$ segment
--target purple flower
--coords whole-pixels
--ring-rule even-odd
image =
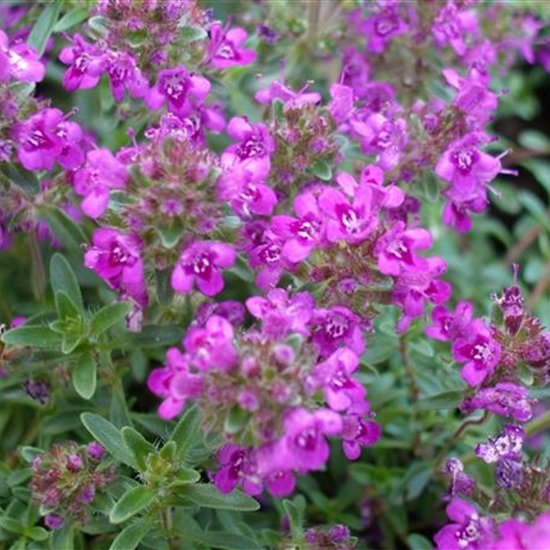
[[[472,319],[473,311],[473,306],[470,302],[462,301],[457,304],[454,314],[443,306],[437,306],[433,309],[432,314],[433,325],[425,328],[426,334],[431,338],[442,341],[451,341],[463,335],[465,329]]]
[[[503,522],[499,527],[499,535],[493,550],[545,550],[550,547],[550,512],[545,512],[538,517],[532,525],[527,524],[517,519],[509,519]]]
[[[191,74],[182,66],[171,69],[164,69],[159,72],[157,83],[145,94],[144,101],[147,106],[152,109],[159,109],[166,101],[168,104],[168,110],[182,118],[188,116],[192,113],[194,106],[200,106],[210,91],[211,85],[207,79],[199,75]]]
[[[257,92],[254,97],[260,103],[264,104],[271,103],[276,99],[282,100],[285,105],[285,110],[298,108],[304,105],[313,104],[318,104],[321,100],[321,95],[316,92],[307,93],[295,92],[283,84],[277,81],[273,81],[268,87]]]
[[[262,480],[256,471],[256,469],[251,451],[233,444],[226,444],[218,450],[217,457],[220,467],[213,479],[214,484],[223,493],[229,493],[241,483],[243,490],[250,495],[259,495],[262,491]]]
[[[245,117],[234,117],[230,121],[227,127],[227,131],[230,137],[240,141],[228,147],[222,154],[222,164],[228,171],[236,168],[241,168],[246,171],[250,172],[252,181],[264,181],[268,175],[271,167],[270,156],[274,149],[274,143],[266,126],[260,123],[251,125]]]
[[[302,292],[290,297],[287,291],[279,288],[269,290],[266,297],[256,296],[246,299],[246,306],[250,313],[255,317],[263,321],[263,332],[271,338],[278,339],[283,337],[290,333],[297,333],[308,337],[310,333],[308,324],[312,317],[315,302],[312,296],[306,292]]]
[[[323,390],[324,397],[330,408],[336,411],[348,410],[349,413],[363,414],[368,411],[369,405],[365,399],[366,390],[359,382],[350,377],[357,369],[359,365],[359,360],[356,354],[347,347],[336,351],[327,359],[313,368],[312,380],[315,387]]]
[[[520,426],[510,424],[506,424],[501,432],[496,438],[492,438],[487,442],[478,444],[475,451],[477,456],[481,458],[487,463],[491,463],[498,462],[503,459],[508,459],[517,460],[521,458],[521,452],[525,437],[525,430]]]
[[[408,31],[408,26],[402,19],[398,12],[398,8],[396,4],[388,3],[380,6],[378,13],[372,15],[367,19],[361,23],[359,28],[362,35],[368,38],[367,51],[371,53],[382,53],[386,48],[393,38]]]
[[[205,326],[201,328],[197,327],[190,329],[184,340],[185,347],[189,354],[189,359],[194,366],[202,371],[207,371],[213,369],[228,371],[236,364],[238,357],[233,341],[234,339],[234,330],[232,324],[221,316],[214,315],[206,322]]]
[[[479,197],[480,187],[484,190],[484,186],[496,177],[502,168],[499,159],[490,156],[479,149],[488,139],[485,133],[473,132],[450,144],[445,152],[438,161],[435,169],[438,176],[451,183],[451,189],[446,193],[452,201],[461,202]]]
[[[104,228],[98,228],[93,235],[93,245],[86,253],[84,259],[85,266],[93,270],[113,288],[123,292],[134,300],[143,308],[148,302],[147,290],[144,277],[144,268],[141,253],[143,246],[138,236],[120,234],[116,229]]]
[[[259,269],[256,279],[256,285],[262,290],[266,291],[274,287],[279,281],[285,269],[290,270],[294,268],[293,264],[282,255],[283,240],[275,235],[270,231],[264,231],[260,242],[250,251],[249,258],[250,266],[254,269]]]
[[[91,218],[95,219],[101,216],[107,208],[111,189],[124,189],[128,178],[128,172],[127,167],[114,157],[108,149],[103,148],[87,152],[85,165],[77,171],[74,177],[74,189],[77,194],[85,197],[81,205],[82,211]]]
[[[318,246],[324,242],[325,225],[315,197],[312,193],[306,192],[296,197],[294,201],[294,210],[298,218],[285,215],[274,216],[271,221],[271,229],[274,234],[285,240],[282,250],[282,255],[291,262],[299,262],[303,260]]]
[[[458,56],[463,56],[466,52],[466,47],[465,35],[478,35],[478,23],[476,13],[470,10],[461,12],[451,0],[441,9],[434,21],[432,27],[432,31],[436,45],[441,46],[450,45]]]
[[[107,58],[106,53],[95,45],[89,44],[84,40],[80,34],[75,34],[72,40],[72,46],[62,49],[58,58],[66,65],[70,65],[65,74],[63,80],[63,85],[66,90],[71,92],[80,89],[89,89],[95,87],[106,68]]]
[[[517,490],[521,488],[524,477],[524,468],[521,462],[513,459],[502,458],[497,465],[495,471],[495,475],[498,486],[507,489],[512,489]]]
[[[193,397],[198,397],[202,394],[203,382],[201,376],[190,372],[189,367],[190,367],[189,356],[183,354],[176,348],[171,348],[167,351],[166,358],[166,365],[162,368],[153,370],[148,377],[147,384],[150,391],[156,395],[164,399],[158,410],[159,416],[166,420],[170,420],[179,414],[183,409],[188,398]]]
[[[113,53],[109,58],[107,69],[111,91],[113,96],[116,101],[120,102],[124,100],[125,91],[126,89],[133,98],[140,98],[144,96],[148,90],[148,82],[136,65],[134,58],[128,54],[124,53]]]
[[[24,42],[14,43],[8,48],[9,41],[8,36],[0,29],[0,83],[8,80],[10,76],[15,80],[21,82],[39,82],[43,80],[45,73],[45,68],[38,58],[38,53]]]
[[[196,241],[187,247],[178,260],[171,277],[171,285],[175,291],[183,293],[191,293],[196,282],[198,290],[207,296],[213,296],[220,293],[224,287],[223,278],[219,270],[229,268],[234,265],[236,258],[235,250],[229,245],[214,241]]]
[[[314,413],[302,408],[295,408],[286,415],[284,421],[285,432],[281,439],[273,444],[265,446],[258,451],[258,461],[259,471],[262,476],[279,471],[297,470],[303,473],[322,468],[329,456],[329,447],[324,435],[340,435],[342,428],[342,420],[339,414],[327,409],[318,409]]]
[[[476,509],[471,505],[459,498],[454,498],[446,508],[448,517],[454,522],[443,527],[434,537],[435,542],[437,546],[437,550],[487,550],[492,547],[494,525],[492,519],[480,517]]]
[[[98,461],[102,460],[105,454],[105,450],[103,446],[99,443],[94,441],[87,445],[86,450],[89,457],[94,460]]]
[[[210,41],[208,45],[208,59],[211,66],[217,69],[221,69],[230,67],[247,65],[253,63],[256,59],[256,52],[253,50],[247,50],[242,47],[247,39],[247,34],[245,30],[241,28],[235,28],[225,31],[219,22],[215,22],[210,26],[209,33]]]
[[[62,528],[66,520],[62,517],[56,514],[47,514],[44,520],[46,526],[50,529],[56,530]]]
[[[532,408],[532,402],[528,397],[528,393],[526,389],[511,383],[503,382],[498,384],[494,387],[481,389],[472,398],[466,398],[462,403],[460,407],[465,413],[469,413],[479,409],[488,410],[497,414],[513,418],[518,421],[525,422],[531,419],[533,415]]]
[[[461,494],[468,496],[472,494],[476,484],[475,480],[470,476],[464,473],[464,467],[462,462],[459,459],[453,458],[446,460],[445,471],[451,478],[449,488],[446,494],[443,498],[445,500],[449,500]]]
[[[404,271],[414,271],[423,270],[427,261],[415,255],[413,251],[416,249],[424,250],[432,246],[433,239],[429,231],[421,228],[416,228],[406,229],[404,222],[397,222],[377,241],[376,248],[378,255],[378,267],[381,273],[388,275],[398,276]]]
[[[343,418],[343,427],[341,435],[343,442],[343,450],[346,457],[350,460],[357,460],[361,453],[361,447],[365,447],[370,446],[376,443],[380,437],[382,432],[380,425],[374,421],[363,418],[356,414],[349,414]]]
[[[341,346],[344,346],[351,349],[355,354],[360,355],[365,351],[365,344],[361,328],[361,319],[346,307],[340,306],[335,306],[328,309],[315,309],[311,323],[313,330],[312,342],[318,346],[321,355],[325,357],[330,355]]]
[[[492,375],[501,357],[501,345],[492,337],[489,329],[481,319],[474,319],[464,330],[464,336],[458,338],[454,343],[452,349],[453,357],[458,361],[466,363],[461,371],[461,375],[466,382],[472,386],[479,386],[488,376]]]
[[[326,237],[329,242],[335,243],[342,239],[354,244],[364,241],[374,230],[378,223],[376,213],[373,209],[373,193],[370,188],[361,186],[354,190],[353,202],[351,205],[344,194],[334,188],[325,188],[319,196],[318,203],[321,211],[327,214],[329,218],[326,222]]]
[[[345,85],[337,83],[333,83],[330,88],[331,101],[329,102],[328,107],[330,113],[334,120],[339,124],[341,124],[347,121],[353,113],[354,107],[354,89]]]

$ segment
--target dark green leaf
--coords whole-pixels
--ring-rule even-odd
[[[204,28],[200,27],[188,26],[184,26],[180,28],[178,37],[180,41],[184,44],[186,44],[207,38],[207,34]]]
[[[185,460],[188,453],[199,441],[201,436],[200,427],[200,416],[196,407],[192,406],[187,408],[185,412],[179,420],[171,435],[170,440],[176,442],[176,459]]]
[[[141,485],[129,489],[124,495],[123,495],[110,512],[109,519],[113,524],[121,523],[129,519],[150,505],[155,500],[155,490]]]
[[[113,343],[113,347],[123,349],[130,349],[135,347],[146,348],[151,348],[162,347],[175,344],[180,342],[184,334],[183,329],[175,325],[149,325],[143,327],[142,331],[138,333],[127,333]]]
[[[57,33],[65,31],[71,28],[86,20],[89,16],[89,12],[88,8],[84,7],[75,7],[63,15],[55,25],[52,32]]]
[[[41,449],[35,447],[29,446],[25,446],[20,449],[20,451],[21,455],[24,459],[26,462],[31,463],[33,459],[40,455],[44,453],[45,452]]]
[[[408,536],[407,540],[410,550],[433,550],[433,545],[429,539],[424,536],[419,534],[413,533]]]
[[[188,532],[184,531],[180,534],[182,539],[191,541],[202,544],[207,548],[213,548],[227,550],[261,550],[262,546],[252,539],[243,535],[226,531]]]
[[[66,247],[80,254],[82,253],[81,245],[88,241],[80,227],[60,209],[54,206],[49,205],[47,206],[42,206],[37,209],[41,218],[45,220],[56,238]]]
[[[96,313],[94,315],[91,321],[91,335],[97,336],[105,332],[114,325],[125,318],[132,310],[133,306],[131,302],[117,302],[103,307]]]
[[[285,499],[282,503],[287,517],[289,521],[290,525],[291,531],[293,535],[297,536],[301,533],[302,529],[303,518],[304,508],[291,500]]]
[[[46,541],[49,537],[49,533],[46,529],[37,526],[33,526],[25,530],[25,536],[33,540],[40,541]]]
[[[84,399],[90,399],[94,394],[96,389],[97,375],[97,367],[95,359],[92,352],[88,351],[79,356],[77,364],[73,367],[72,376],[73,385],[77,393]]]
[[[79,284],[76,276],[68,260],[61,253],[55,253],[52,257],[50,264],[50,277],[53,290],[55,295],[59,291],[65,292],[80,312],[83,312],[83,302]]]
[[[120,433],[114,425],[103,417],[93,413],[86,412],[81,415],[81,421],[86,428],[95,439],[104,446],[107,451],[113,455],[113,457],[137,470],[137,464],[131,452],[127,447]]]
[[[140,542],[150,529],[153,522],[153,516],[145,516],[147,517],[140,518],[123,529],[114,540],[108,550],[133,550],[138,546]]]
[[[8,344],[18,345],[42,348],[60,348],[62,341],[61,335],[44,326],[25,326],[27,325],[6,331],[1,337],[2,341]]]
[[[231,435],[235,434],[239,432],[243,429],[250,417],[250,414],[239,406],[234,404],[230,409],[226,417],[224,424],[224,430],[227,434]]]
[[[24,530],[24,526],[18,521],[14,519],[7,516],[3,516],[5,517],[0,518],[0,526],[1,528],[14,533],[22,534]]]
[[[224,509],[239,511],[254,511],[259,509],[260,505],[256,500],[240,491],[236,490],[228,494],[223,494],[213,485],[201,484],[203,485],[185,485],[178,491],[178,495],[185,498],[187,500],[204,507]]]
[[[184,227],[182,223],[178,223],[174,222],[169,226],[161,226],[157,227],[157,231],[161,241],[164,248],[171,249],[175,247],[179,243],[183,233]]]
[[[171,271],[172,270],[166,269],[162,270],[156,270],[155,274],[156,292],[159,303],[164,306],[169,306],[173,299],[174,291],[170,283]]]
[[[146,463],[145,459],[148,454],[156,452],[155,447],[142,436],[141,434],[131,427],[127,426],[121,429],[122,436],[127,446],[134,455],[136,461],[140,468],[140,472],[146,470]]]
[[[315,176],[324,181],[330,181],[332,177],[332,170],[330,166],[326,162],[322,161],[316,161],[310,168],[310,170]]]
[[[426,397],[420,400],[416,405],[416,409],[419,411],[453,409],[457,407],[461,401],[463,396],[463,392],[456,390],[451,390],[439,394]]]
[[[37,50],[39,58],[43,54],[48,40],[53,31],[55,25],[57,21],[61,6],[61,1],[54,1],[47,5],[47,6],[42,12],[31,31],[27,43],[32,47]]]
[[[32,172],[25,170],[17,164],[5,163],[0,163],[0,169],[8,178],[12,182],[16,184],[30,194],[35,195],[40,192],[40,184],[36,175]]]

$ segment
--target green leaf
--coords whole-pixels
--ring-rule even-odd
[[[27,325],[6,331],[1,338],[2,341],[8,344],[18,345],[42,348],[60,348],[62,341],[61,335],[53,331],[49,327]]]
[[[140,468],[140,472],[146,470],[146,463],[145,459],[148,454],[157,452],[156,451],[155,447],[138,432],[132,427],[127,426],[121,429],[122,436],[127,446],[134,455],[136,461]]]
[[[24,527],[21,522],[7,516],[3,516],[5,517],[0,518],[0,526],[1,528],[14,533],[21,534],[24,532]]]
[[[55,33],[59,33],[67,30],[73,27],[86,20],[89,16],[89,12],[88,8],[84,7],[76,7],[64,14],[54,26],[53,31]]]
[[[21,455],[26,462],[31,463],[34,458],[43,454],[44,452],[43,450],[35,447],[29,446],[21,447],[20,452]]]
[[[49,533],[46,529],[37,526],[33,526],[25,530],[24,535],[33,540],[40,541],[46,541],[49,537]]]
[[[296,503],[290,500],[286,499],[282,502],[284,510],[289,521],[292,534],[298,537],[302,530],[304,507],[304,503],[303,501]]]
[[[153,516],[147,516],[138,519],[126,527],[120,532],[114,540],[108,550],[134,550],[143,538],[149,531],[153,522]]]
[[[157,298],[160,304],[164,306],[169,306],[172,302],[174,294],[174,291],[170,283],[171,271],[172,270],[166,269],[162,270],[155,270],[155,284]]]
[[[38,57],[41,57],[45,50],[46,44],[52,32],[57,21],[61,6],[61,1],[54,1],[47,6],[41,14],[31,31],[27,43],[38,51]]]
[[[93,413],[87,412],[81,414],[81,420],[83,424],[90,433],[98,442],[102,444],[105,448],[113,457],[137,470],[137,464],[131,452],[127,447],[120,433],[114,425],[103,417]]]
[[[157,232],[164,248],[171,249],[175,247],[179,243],[183,233],[184,229],[184,225],[181,223],[174,222],[169,226],[157,226]]]
[[[186,44],[207,38],[207,32],[201,27],[188,26],[184,26],[180,28],[178,38],[183,44]]]
[[[132,310],[133,306],[131,302],[117,302],[103,307],[96,313],[94,315],[91,321],[91,327],[90,331],[92,336],[97,336],[105,332],[114,325],[125,318]]]
[[[227,550],[260,550],[264,548],[251,538],[239,534],[226,531],[222,531],[192,532],[184,531],[180,533],[182,539],[199,543],[208,548],[213,548]]]
[[[68,260],[61,254],[56,252],[52,257],[50,264],[50,277],[53,290],[55,294],[60,291],[64,291],[80,312],[83,312],[83,301],[79,283],[75,274]]]
[[[88,351],[79,356],[79,362],[73,367],[72,376],[72,383],[77,393],[86,400],[91,399],[95,393],[97,380],[97,367],[95,359],[92,352]]]
[[[226,417],[224,424],[224,430],[226,434],[232,435],[237,433],[241,431],[249,420],[250,416],[249,412],[237,405],[235,405],[230,408],[229,412]]]
[[[87,242],[87,238],[80,227],[60,209],[54,206],[48,205],[44,205],[37,208],[40,217],[45,220],[56,238],[65,246],[81,255],[82,253],[81,245]]]
[[[213,484],[203,484],[199,485],[188,485],[184,486],[178,491],[178,495],[200,506],[210,508],[225,509],[237,511],[254,511],[260,508],[259,503],[251,497],[240,491],[236,490],[228,494],[222,494]]]
[[[179,420],[171,435],[170,440],[176,442],[176,459],[185,460],[187,453],[198,443],[200,436],[200,416],[196,406],[189,406],[185,412]]]
[[[176,486],[197,483],[201,477],[200,473],[196,470],[189,468],[183,468],[179,467],[176,474],[177,478],[178,479],[170,484],[172,486]]]
[[[10,181],[16,184],[28,193],[32,195],[37,195],[40,191],[40,184],[36,175],[32,172],[25,170],[18,165],[9,163],[0,163],[0,169]]]
[[[113,343],[113,347],[123,349],[130,349],[135,347],[144,348],[151,348],[162,347],[175,344],[180,342],[184,334],[184,330],[178,326],[174,325],[149,325],[143,327],[141,332],[137,333],[127,333]]]
[[[64,290],[58,290],[55,294],[55,299],[56,309],[60,320],[65,321],[69,320],[68,327],[69,331],[76,333],[79,328],[82,333],[83,323],[83,317],[81,312],[77,306]],[[71,325],[75,330],[69,330]]]
[[[416,405],[416,409],[420,411],[454,409],[458,406],[461,401],[463,396],[463,392],[456,390],[453,390],[426,397],[419,401]]]
[[[433,550],[433,545],[429,539],[424,536],[419,534],[413,533],[408,536],[407,540],[410,550]]]
[[[521,145],[526,148],[535,151],[542,153],[550,153],[550,141],[548,137],[543,133],[536,130],[525,130],[520,133],[518,140]]]
[[[145,486],[139,485],[128,490],[115,505],[111,511],[108,519],[115,524],[124,522],[149,506],[154,500],[156,495],[154,490]]]
[[[332,177],[332,170],[330,166],[326,162],[322,161],[316,161],[309,169],[315,176],[324,181],[330,181]]]

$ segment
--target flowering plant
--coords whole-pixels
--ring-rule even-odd
[[[0,6],[0,369],[0,549],[324,549],[499,550],[549,548],[550,476],[546,454],[550,360],[548,179],[550,143],[537,119],[549,71],[548,8],[536,2],[348,0],[211,3],[194,0],[53,0],[41,4],[14,0]]]

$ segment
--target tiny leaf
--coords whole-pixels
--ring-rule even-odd
[[[127,426],[121,429],[122,436],[127,446],[134,455],[141,471],[146,470],[146,464],[145,459],[148,454],[156,452],[155,447],[149,442],[138,432],[132,427]]]
[[[94,394],[96,389],[97,375],[97,367],[96,362],[92,353],[88,351],[80,355],[78,362],[74,367],[72,373],[72,379],[73,385],[77,393],[83,398],[89,400]]]
[[[83,312],[83,302],[79,284],[76,276],[68,260],[61,253],[55,253],[52,257],[50,264],[50,277],[53,290],[55,294],[59,291],[65,292],[78,309]]]

